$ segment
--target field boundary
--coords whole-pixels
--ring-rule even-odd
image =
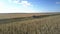
[[[60,15],[60,14],[55,14],[51,15],[47,15],[37,16],[34,15],[30,17],[24,17],[16,18],[4,19],[0,19],[0,24],[3,23],[7,23],[16,22],[20,21],[29,20],[33,19],[42,18],[52,16]]]

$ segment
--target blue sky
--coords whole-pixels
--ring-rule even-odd
[[[0,13],[35,13],[48,12],[60,12],[60,0],[0,0]]]

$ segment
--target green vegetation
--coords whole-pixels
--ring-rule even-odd
[[[1,23],[0,24],[0,34],[60,34],[60,15],[53,15],[55,16],[51,16],[47,17],[49,16],[42,18],[34,18],[30,17],[32,18],[28,17],[30,18],[25,18],[21,20],[22,19],[14,19],[8,20],[10,19],[6,20],[7,23],[4,23],[3,22],[6,22],[3,20],[4,21]]]

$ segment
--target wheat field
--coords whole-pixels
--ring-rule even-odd
[[[0,23],[0,34],[60,34],[60,15],[54,15],[56,16],[52,16],[41,18],[26,18],[29,20],[24,19],[26,20],[18,21],[8,21],[7,19],[8,23]]]

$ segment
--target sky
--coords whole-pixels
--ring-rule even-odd
[[[44,13],[49,12],[60,12],[60,0],[0,0],[0,13],[43,13],[46,12]]]

